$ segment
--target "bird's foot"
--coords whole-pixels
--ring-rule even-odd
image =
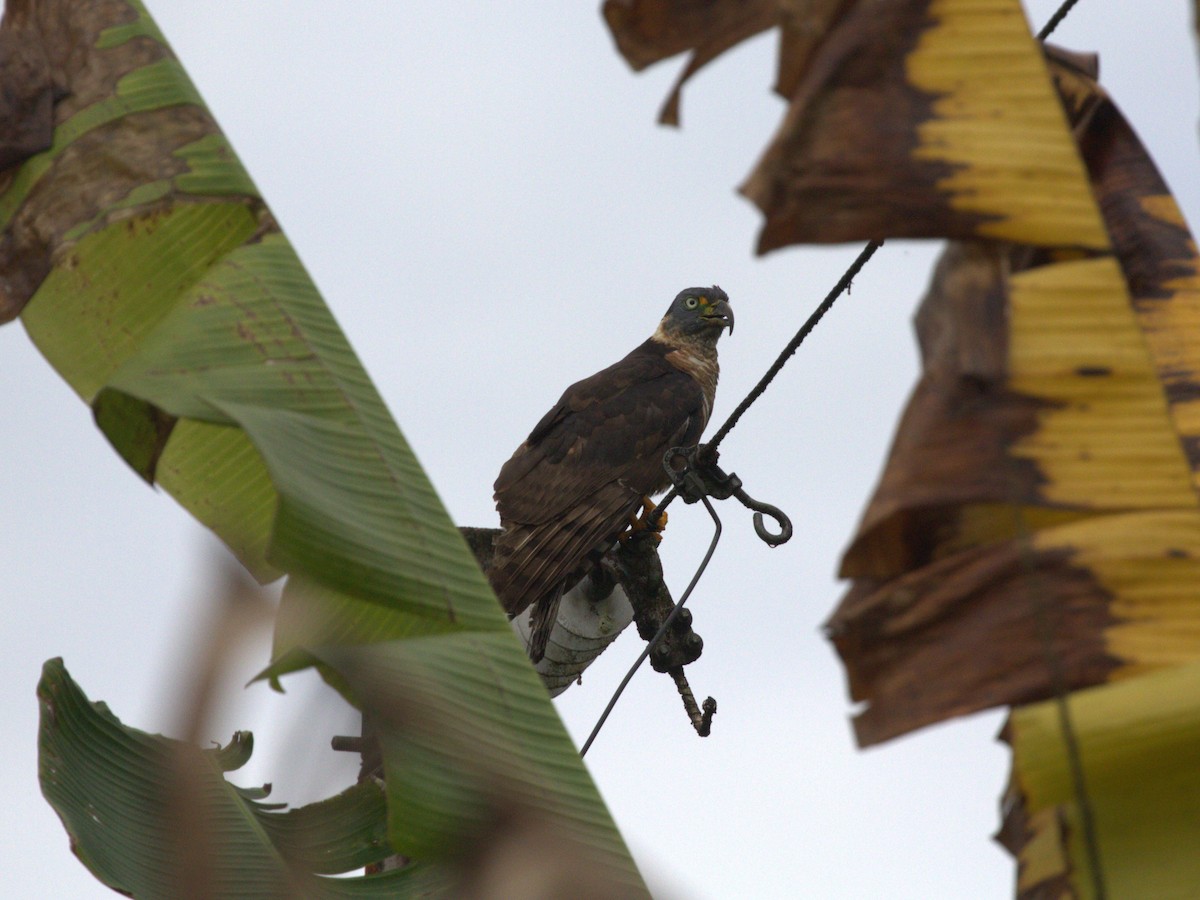
[[[641,512],[629,515],[629,528],[619,536],[619,540],[623,542],[627,541],[635,535],[641,533],[645,533],[657,543],[662,541],[662,533],[667,524],[668,516],[665,511],[657,511],[656,505],[648,494],[641,499]]]

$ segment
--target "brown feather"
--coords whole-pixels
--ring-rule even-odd
[[[553,593],[546,600],[535,605],[530,616],[528,654],[532,662],[536,664],[543,658],[557,618],[558,611],[566,585],[560,582]]]
[[[663,328],[619,362],[569,387],[502,468],[494,488],[503,531],[495,542],[495,559],[488,576],[506,611],[513,616],[534,604],[531,626],[531,657],[540,658],[554,621],[561,593],[584,575],[594,552],[606,549],[623,529],[644,496],[659,492],[670,484],[661,460],[669,448],[697,444],[711,411],[717,380],[716,340],[672,340]]]
[[[535,600],[544,587],[569,579],[592,550],[603,548],[615,539],[614,522],[620,528],[638,507],[642,495],[623,487],[618,483],[611,483],[556,519],[534,526],[510,526],[496,539],[497,555],[492,571],[493,585],[510,615],[518,613]]]

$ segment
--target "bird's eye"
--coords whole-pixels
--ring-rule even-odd
[[[699,301],[694,297],[688,297],[685,301],[686,308],[691,309],[695,309],[698,305]]]

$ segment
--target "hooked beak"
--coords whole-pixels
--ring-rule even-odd
[[[734,316],[730,305],[727,301],[722,299],[712,306],[711,310],[705,313],[703,318],[709,321],[714,321],[718,322],[723,326],[728,326],[731,335],[734,327]]]

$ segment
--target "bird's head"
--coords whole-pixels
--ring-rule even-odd
[[[727,294],[716,285],[709,287],[691,287],[680,292],[669,307],[659,326],[659,332],[666,338],[700,340],[715,343],[726,326],[732,334],[734,318]]]

